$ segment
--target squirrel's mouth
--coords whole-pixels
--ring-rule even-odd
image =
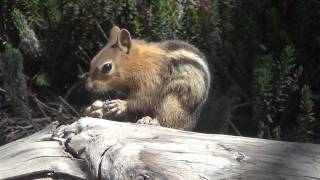
[[[89,77],[86,82],[86,85],[85,86],[88,91],[99,92],[104,92],[108,90],[109,90],[108,83],[104,81],[98,80],[93,80]]]

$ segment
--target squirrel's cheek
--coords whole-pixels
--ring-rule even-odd
[[[86,89],[89,91],[98,92],[102,92],[106,91],[110,89],[109,83],[105,81],[97,80],[91,80],[89,77],[86,83]]]
[[[85,86],[88,91],[97,91],[97,90],[99,86],[99,82],[98,84],[97,80],[93,80],[91,79],[93,78],[89,77],[86,82]]]

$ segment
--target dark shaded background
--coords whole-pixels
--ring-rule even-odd
[[[134,37],[151,41],[158,41],[166,39],[179,39],[187,41],[195,45],[207,55],[213,78],[210,97],[203,111],[198,128],[199,132],[230,134],[281,140],[320,143],[319,102],[320,82],[320,0],[292,0],[278,1],[248,0],[244,1],[234,0],[196,0],[192,1],[180,0],[123,0],[119,1],[103,0],[90,1],[86,0],[31,0],[27,1],[11,0],[0,0],[0,49],[1,55],[0,124],[0,143],[5,143],[24,136],[42,128],[52,121],[67,123],[72,121],[78,116],[82,108],[88,105],[99,96],[85,92],[83,84],[90,60],[105,45],[109,30],[114,23],[130,31]],[[111,92],[100,97],[112,96]]]

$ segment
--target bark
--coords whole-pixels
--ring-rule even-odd
[[[35,178],[89,179],[320,179],[320,146],[313,144],[283,142],[252,138],[213,134],[203,134],[147,125],[142,125],[89,118],[83,118],[70,125],[60,127],[56,130],[55,125],[31,136],[0,147],[0,179]]]

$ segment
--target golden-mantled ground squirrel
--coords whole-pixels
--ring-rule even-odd
[[[97,117],[120,116],[127,114],[142,114],[141,119],[137,123],[156,124],[167,127],[186,130],[194,130],[201,109],[208,95],[211,80],[208,66],[205,56],[195,47],[183,41],[172,40],[155,43],[148,43],[144,41],[132,39],[128,30],[114,26],[111,30],[108,43],[92,60],[90,66],[90,74],[86,85],[88,89],[97,92],[105,92],[109,90],[116,90],[121,92],[128,97],[122,100],[118,99],[103,102],[98,100],[86,109],[85,115]]]

